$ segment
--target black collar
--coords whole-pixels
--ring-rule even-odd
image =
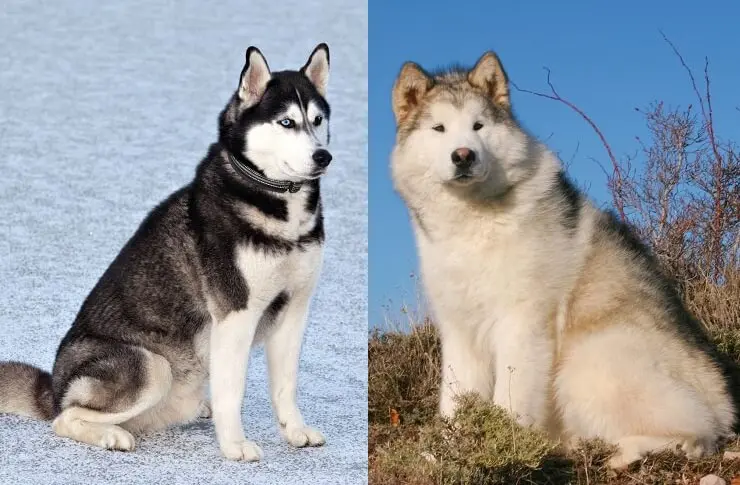
[[[284,193],[287,192],[294,193],[298,192],[303,184],[303,182],[282,181],[268,178],[245,164],[239,160],[231,153],[227,151],[229,160],[232,166],[236,172],[267,189],[276,192]]]

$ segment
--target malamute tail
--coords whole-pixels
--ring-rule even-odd
[[[7,413],[20,415],[42,420],[51,420],[54,416],[53,396],[51,375],[47,372],[27,364],[16,362],[0,362],[0,414]]]

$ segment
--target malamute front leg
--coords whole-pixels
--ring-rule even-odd
[[[269,372],[271,396],[273,406],[280,430],[287,442],[296,447],[313,446],[320,446],[325,443],[325,439],[321,432],[305,425],[302,415],[297,404],[297,377],[301,345],[304,333],[311,294],[311,290],[305,290],[297,295],[289,302],[284,314],[283,321],[278,324],[266,341],[266,353]]]
[[[473,392],[479,394],[484,399],[491,399],[495,378],[492,356],[483,356],[478,354],[473,347],[471,339],[460,329],[440,327],[442,348],[442,379],[440,389],[440,402],[439,406],[440,414],[445,417],[452,417],[456,409],[456,397],[467,392]]]
[[[263,455],[261,448],[255,443],[246,439],[243,428],[241,417],[242,406],[245,389],[245,381],[250,351],[259,319],[265,309],[258,304],[259,299],[252,299],[248,309],[232,312],[220,321],[213,323],[210,342],[210,378],[212,415],[220,448],[225,457],[233,460],[258,461]]]
[[[496,354],[495,365],[497,378],[493,397],[494,403],[512,412],[519,423],[526,426],[534,424],[543,426],[547,418],[547,408],[546,404],[553,357],[553,341],[547,333],[548,329],[543,320],[537,317],[527,317],[520,315],[515,318],[507,319],[497,323],[494,332]]]

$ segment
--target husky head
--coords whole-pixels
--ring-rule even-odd
[[[256,47],[250,46],[246,52],[246,62],[242,71],[237,89],[220,117],[220,140],[232,154],[269,178],[297,182],[317,178],[325,172],[332,158],[327,148],[330,139],[329,128],[330,108],[325,98],[329,74],[329,47],[323,43],[315,48],[304,65],[298,70],[271,71],[263,54]]]
[[[472,69],[458,68],[432,75],[413,62],[404,64],[393,88],[392,104],[397,126],[397,141],[393,156],[392,167],[397,184],[417,184],[426,182],[455,191],[477,191],[493,196],[504,193],[515,183],[525,177],[529,170],[526,166],[528,139],[516,122],[511,108],[507,76],[497,56],[491,52],[486,52]]]

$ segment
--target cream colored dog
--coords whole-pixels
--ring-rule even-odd
[[[653,451],[681,447],[692,457],[713,449],[718,437],[731,431],[737,414],[729,382],[729,373],[653,257],[625,224],[609,213],[601,211],[579,193],[563,172],[557,157],[518,126],[511,109],[507,76],[495,54],[488,52],[473,69],[430,74],[414,63],[404,64],[393,89],[393,107],[397,122],[397,141],[392,157],[393,183],[409,208],[417,242],[424,286],[442,338],[443,360],[440,411],[445,416],[455,412],[455,394],[472,390],[515,413],[520,422],[547,428],[556,437],[565,440],[599,437],[621,448],[611,461],[612,467],[623,467]]]

